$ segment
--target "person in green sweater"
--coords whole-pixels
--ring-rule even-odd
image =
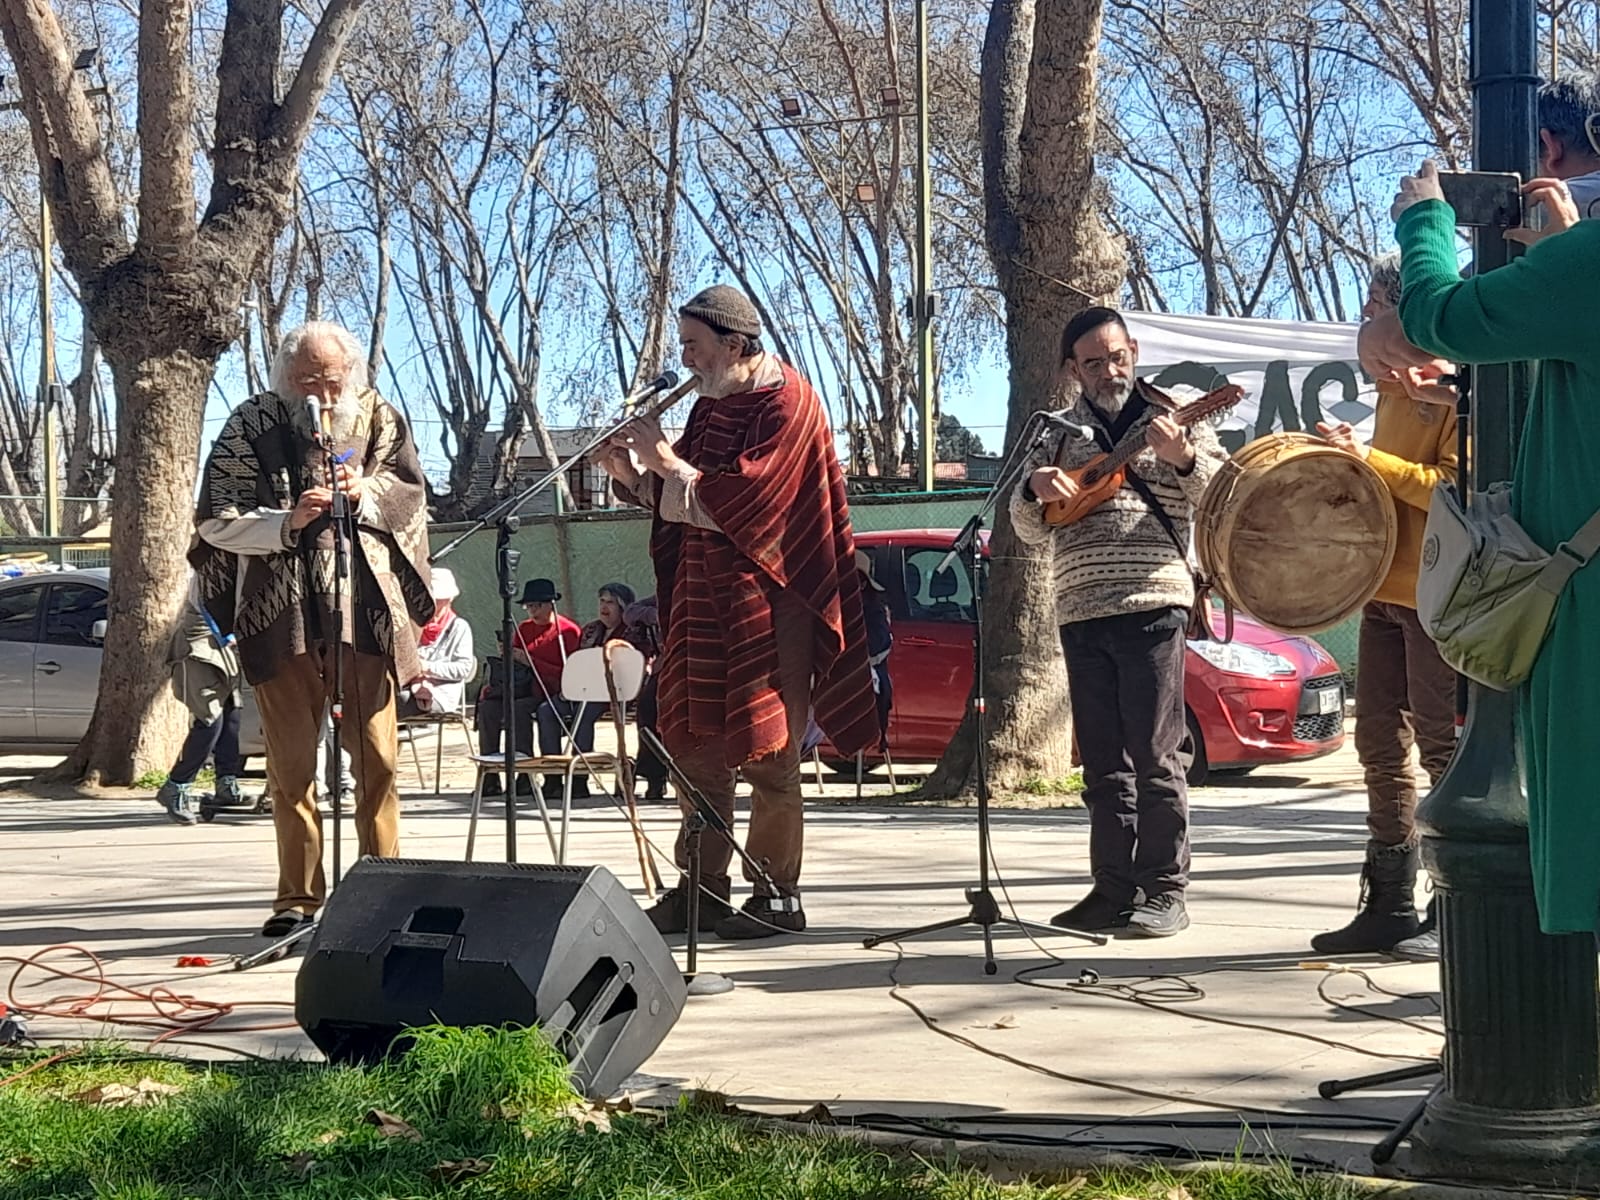
[[[1402,180],[1392,211],[1402,255],[1403,290],[1397,320],[1362,327],[1361,360],[1375,375],[1391,377],[1436,355],[1462,364],[1533,360],[1539,364],[1513,474],[1513,515],[1535,541],[1551,553],[1600,507],[1600,342],[1594,330],[1594,282],[1600,270],[1600,221],[1578,221],[1555,236],[1545,236],[1505,267],[1462,280],[1458,274],[1455,214],[1444,201],[1434,164]],[[1593,933],[1600,918],[1600,806],[1595,806],[1590,758],[1600,717],[1600,697],[1591,674],[1600,657],[1600,572],[1590,567],[1573,575],[1534,670],[1517,695],[1517,750],[1528,799],[1530,852],[1541,925],[1546,933]],[[1523,187],[1529,198],[1552,210],[1561,229],[1576,215],[1565,187],[1552,180],[1535,180]]]
[[[1395,503],[1397,536],[1392,566],[1362,613],[1359,638],[1355,741],[1367,788],[1369,838],[1364,859],[1359,911],[1347,925],[1312,937],[1311,947],[1320,954],[1338,955],[1380,952],[1423,961],[1439,957],[1431,910],[1427,924],[1419,924],[1414,897],[1420,862],[1414,816],[1419,794],[1411,756],[1414,744],[1430,783],[1438,783],[1455,750],[1455,674],[1442,660],[1416,615],[1416,590],[1427,512],[1435,487],[1455,480],[1457,458],[1455,393],[1436,381],[1451,365],[1437,361],[1424,368],[1408,368],[1398,380],[1378,379],[1374,429],[1370,444],[1360,441],[1348,423],[1319,423],[1318,430],[1329,443],[1367,462],[1383,480]],[[1371,320],[1395,310],[1401,295],[1400,258],[1392,253],[1374,261],[1362,319]]]

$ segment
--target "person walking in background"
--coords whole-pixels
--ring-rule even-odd
[[[243,803],[238,778],[243,768],[239,745],[243,676],[233,637],[224,635],[199,605],[193,581],[169,650],[168,660],[175,696],[192,715],[193,722],[178,757],[156,796],[172,821],[191,826],[198,820],[191,794],[193,782],[208,758],[214,759],[219,804]]]

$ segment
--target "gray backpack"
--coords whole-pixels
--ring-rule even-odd
[[[1552,554],[1546,553],[1510,515],[1511,486],[1500,483],[1474,496],[1470,508],[1464,509],[1453,487],[1440,485],[1432,496],[1424,540],[1416,595],[1419,620],[1448,664],[1464,676],[1492,689],[1507,692],[1529,678],[1567,583],[1600,549],[1600,511]]]

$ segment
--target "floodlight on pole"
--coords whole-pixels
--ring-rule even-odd
[[[877,202],[878,198],[876,186],[873,182],[860,182],[855,187],[855,199],[862,204],[872,204]]]
[[[803,114],[803,105],[800,99],[794,96],[785,96],[780,99],[780,113],[786,120],[794,120],[800,118]]]
[[[884,108],[898,108],[903,101],[897,85],[884,85],[880,90],[880,102]]]
[[[73,65],[74,71],[85,71],[91,69],[97,61],[99,53],[99,49],[96,45],[82,49],[78,54]]]

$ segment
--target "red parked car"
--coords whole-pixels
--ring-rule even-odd
[[[1192,747],[1191,782],[1202,782],[1210,770],[1235,770],[1320,757],[1339,749],[1344,741],[1345,681],[1330,654],[1309,638],[1278,633],[1242,616],[1236,616],[1231,643],[1188,643],[1184,700]],[[972,588],[966,564],[957,558],[943,573],[937,570],[957,532],[951,529],[857,532],[855,545],[868,554],[892,616],[894,643],[888,662],[894,702],[889,731],[889,751],[896,760],[929,761],[939,759],[965,714],[971,688],[974,612]]]

